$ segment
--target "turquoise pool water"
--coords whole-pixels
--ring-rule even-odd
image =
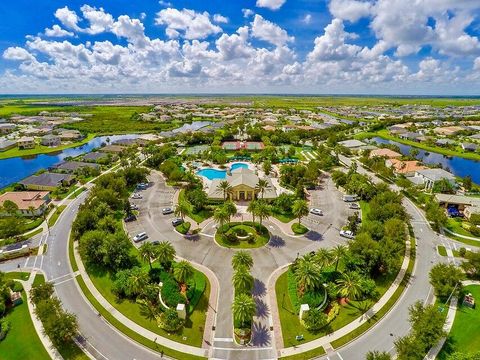
[[[210,168],[206,168],[201,170],[197,172],[197,176],[198,175],[205,177],[210,180],[219,179],[225,179],[227,174],[227,170],[219,170]],[[248,165],[244,163],[233,163],[230,168],[231,172],[232,171],[239,168],[248,168]]]

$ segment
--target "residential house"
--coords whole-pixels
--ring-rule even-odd
[[[15,192],[7,192],[1,195],[0,196],[0,208],[7,201],[13,202],[18,208],[18,214],[25,216],[40,216],[44,214],[47,210],[50,202],[49,191],[17,191]]]
[[[448,146],[450,145],[454,145],[457,143],[454,140],[450,139],[443,138],[441,139],[436,140],[435,145],[442,147]]]
[[[423,138],[424,140],[424,136],[421,134],[417,132],[408,132],[404,133],[398,134],[399,138],[412,141],[418,142],[422,141]]]
[[[87,167],[99,170],[101,168],[98,164],[86,162],[72,161],[65,161],[53,167],[52,169],[60,170],[68,173],[72,173],[79,169],[86,167]]]
[[[61,130],[59,133],[59,134],[61,141],[74,141],[78,140],[82,138],[82,134],[77,130]]]
[[[417,171],[421,170],[426,169],[426,166],[420,165],[418,161],[414,160],[410,161],[405,161],[394,158],[386,160],[386,166],[392,168],[395,174],[399,175],[403,175],[407,177],[413,177]]]
[[[108,153],[119,154],[125,150],[126,149],[124,146],[116,145],[108,145],[99,149],[100,152]]]
[[[387,148],[381,148],[379,149],[373,150],[371,151],[369,156],[370,158],[379,157],[384,157],[389,159],[398,158],[402,157],[402,154],[399,153]]]
[[[450,136],[456,135],[462,131],[466,130],[465,129],[464,127],[458,126],[449,126],[447,127],[438,127],[433,130],[437,135]]]
[[[110,156],[106,153],[95,152],[91,152],[83,156],[82,160],[88,162],[95,162],[108,159],[108,156]]]
[[[432,169],[428,168],[429,169],[417,170],[415,174],[415,177],[421,180],[424,185],[426,190],[432,189],[437,182],[443,179],[448,180],[452,185],[456,185],[455,176],[449,172],[443,169],[437,168]]]
[[[32,190],[54,190],[61,186],[68,186],[72,185],[75,181],[75,177],[73,175],[54,173],[50,173],[46,172],[39,175],[33,175],[24,179],[18,183],[22,185],[27,189]]]
[[[8,150],[17,146],[17,142],[12,140],[4,139],[0,139],[0,152]]]
[[[41,138],[41,144],[45,146],[54,147],[59,146],[61,143],[60,137],[56,135],[46,135]]]
[[[262,196],[256,188],[259,178],[252,170],[245,168],[240,168],[232,171],[230,175],[227,175],[225,180],[229,183],[231,190],[228,195],[231,200],[238,201],[249,201]],[[212,199],[223,199],[224,197],[223,191],[219,189],[219,185],[222,180],[218,179],[214,179],[211,184],[208,193],[208,197]],[[277,197],[277,193],[269,177],[264,179],[270,184],[264,192],[263,198],[268,199],[273,199]]]
[[[17,140],[17,145],[19,149],[33,149],[35,146],[35,141],[33,137],[21,137],[21,138]]]
[[[357,151],[361,149],[363,147],[367,145],[363,142],[355,139],[351,140],[347,140],[339,142],[338,144],[349,149],[353,151]]]
[[[469,143],[462,143],[461,146],[463,150],[471,152],[475,152],[478,148],[478,146],[477,144]]]
[[[10,133],[15,130],[16,126],[15,124],[7,123],[0,123],[0,134],[6,134]]]
[[[472,214],[480,214],[480,198],[470,197],[462,195],[440,194],[436,194],[435,196],[440,205],[441,206],[447,208],[450,206],[455,206],[468,220]]]

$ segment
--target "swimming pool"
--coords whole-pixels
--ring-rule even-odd
[[[227,170],[221,170],[210,168],[206,168],[197,172],[196,174],[204,177],[210,180],[219,179],[225,179],[227,174]],[[230,168],[231,172],[239,168],[248,168],[248,164],[242,163],[233,163]]]

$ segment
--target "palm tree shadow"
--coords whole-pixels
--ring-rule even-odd
[[[284,247],[286,243],[284,239],[279,236],[275,235],[270,238],[268,245],[273,248],[279,248]]]
[[[253,289],[252,292],[252,296],[257,297],[262,296],[266,294],[266,287],[264,283],[260,280],[258,279],[254,279]]]
[[[256,316],[263,319],[267,318],[269,314],[269,310],[268,306],[263,300],[259,299],[255,299],[256,307]]]
[[[271,343],[271,339],[270,332],[267,326],[256,322],[253,324],[252,335],[252,339],[251,344],[254,346],[266,346],[270,344]]]
[[[319,241],[323,240],[323,235],[317,231],[311,230],[305,234],[305,237],[310,240],[313,241]]]

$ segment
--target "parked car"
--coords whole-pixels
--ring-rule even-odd
[[[345,237],[349,239],[353,239],[354,237],[354,235],[352,231],[348,230],[341,230],[340,232],[340,236]]]
[[[130,204],[130,209],[133,210],[138,210],[139,209],[138,205],[134,204]]]
[[[175,212],[174,211],[172,208],[169,207],[167,208],[162,209],[162,214],[165,215],[171,214]]]
[[[343,195],[342,199],[343,199],[344,202],[353,202],[357,200],[357,195]]]
[[[131,222],[137,220],[136,216],[132,214],[129,215],[124,218],[125,223],[126,222]]]
[[[142,195],[138,193],[134,193],[131,197],[133,199],[142,199]]]
[[[133,241],[136,243],[147,239],[148,238],[148,234],[147,236],[146,232],[142,232],[138,234],[133,237]]]
[[[358,210],[360,209],[360,205],[357,203],[351,203],[350,205],[349,203],[349,208],[351,209]]]
[[[172,225],[175,227],[185,222],[184,221],[182,218],[174,218],[172,221]]]
[[[137,184],[136,188],[139,190],[145,190],[148,186],[148,184],[146,183],[141,183]]]
[[[311,214],[322,216],[323,215],[323,211],[321,209],[315,208],[311,208],[310,211]]]
[[[159,245],[160,245],[160,241],[156,240],[151,242],[153,243],[152,244],[156,246]]]

